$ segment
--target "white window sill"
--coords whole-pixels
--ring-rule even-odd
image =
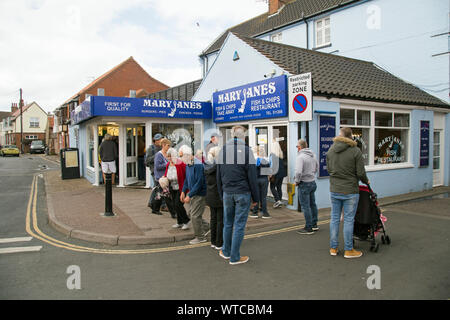
[[[410,163],[400,163],[396,164],[389,164],[373,165],[365,166],[366,172],[380,171],[387,170],[405,169],[408,168],[414,168],[414,165]]]

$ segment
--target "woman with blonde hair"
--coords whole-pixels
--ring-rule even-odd
[[[271,153],[269,161],[272,169],[272,174],[269,178],[271,192],[274,198],[275,203],[274,203],[273,207],[276,208],[280,207],[283,204],[281,203],[282,197],[282,186],[283,180],[287,175],[287,166],[285,158],[279,142],[274,139],[271,146]]]

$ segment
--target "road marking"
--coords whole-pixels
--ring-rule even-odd
[[[0,254],[15,253],[29,252],[33,252],[40,251],[42,248],[42,246],[31,246],[29,247],[19,247],[1,248],[0,250]]]
[[[13,238],[6,238],[0,239],[0,244],[7,243],[18,242],[22,242],[29,241],[33,239],[32,237],[17,237]]]
[[[37,222],[37,209],[36,211],[37,201],[38,183],[37,174],[33,178],[27,209],[26,222],[26,230],[31,236],[51,245],[57,247],[73,251],[81,252],[107,254],[143,254],[169,252],[201,247],[210,246],[210,242],[193,245],[185,245],[168,247],[151,249],[138,249],[134,250],[116,249],[102,249],[80,246],[58,240],[43,233],[39,228]],[[280,229],[252,234],[244,236],[244,239],[249,239],[297,230],[301,226],[293,226]],[[330,220],[327,220],[318,222],[318,225],[328,224]]]

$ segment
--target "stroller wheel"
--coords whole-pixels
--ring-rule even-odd
[[[387,237],[385,239],[387,244],[390,245],[391,244],[391,240],[389,236],[385,236]]]
[[[378,252],[379,246],[379,244],[375,244],[377,245],[371,245],[370,250],[372,252]]]

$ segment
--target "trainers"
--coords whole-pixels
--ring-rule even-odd
[[[192,245],[202,243],[207,241],[208,240],[201,238],[203,239],[197,238],[195,238],[188,243]]]
[[[249,257],[247,256],[242,256],[239,261],[233,262],[230,261],[230,263],[229,261],[230,265],[234,265],[241,264],[245,263],[249,261]]]
[[[311,229],[301,228],[303,229],[301,229],[297,231],[296,232],[303,235],[309,235],[314,234],[313,230]]]
[[[338,249],[336,248],[331,248],[330,251],[330,255],[333,256],[337,256],[338,252]]]
[[[215,249],[218,250],[222,250],[222,247],[215,246]]]
[[[280,202],[282,201],[276,201],[273,206],[273,208],[277,208],[280,207],[282,203]]]
[[[223,253],[222,248],[219,252],[219,256],[222,257],[222,258],[227,260],[231,258],[230,257],[226,257]]]
[[[179,228],[180,228],[184,225],[179,224],[176,224],[172,225],[172,228],[176,229]]]
[[[318,231],[319,229],[320,228],[316,225],[312,227],[313,232],[314,231]]]
[[[259,218],[259,216],[257,212],[252,212],[249,216],[249,217],[254,218]]]
[[[188,230],[189,228],[189,223],[185,223],[187,224],[183,224],[181,228],[183,230]]]
[[[346,258],[358,258],[362,256],[363,254],[363,253],[354,249],[350,250],[346,250],[344,256]]]
[[[262,218],[264,219],[268,219],[272,218],[269,213],[263,213]]]

